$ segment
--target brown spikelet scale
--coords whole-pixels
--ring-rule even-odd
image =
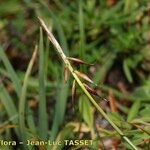
[[[76,70],[77,71],[74,71],[76,75],[91,83],[93,83],[93,81],[85,74]]]
[[[84,83],[83,84],[86,89],[90,94],[98,96],[100,99],[105,101],[108,102],[108,100],[106,98],[102,97],[98,94],[97,90],[96,90],[92,88],[88,85]]]
[[[65,65],[64,70],[64,80],[66,84],[68,80],[68,78],[69,72],[67,67]]]
[[[74,79],[72,86],[72,104],[74,104],[76,97],[76,81]]]
[[[84,85],[87,91],[92,94],[98,96],[99,96],[99,95],[96,90],[90,87],[86,84],[84,82]]]
[[[83,64],[93,66],[95,64],[91,64],[87,63],[84,61],[80,59],[72,57],[67,57],[67,59],[76,63],[77,64]]]

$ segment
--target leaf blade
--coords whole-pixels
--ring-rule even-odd
[[[13,83],[13,85],[18,97],[20,97],[21,89],[22,87],[17,75],[11,64],[6,55],[2,47],[0,45],[0,58],[3,62],[5,66],[6,70],[7,68],[8,74],[10,78]]]
[[[81,114],[83,119],[91,129],[92,125],[93,127],[93,116],[92,107],[89,101],[85,95],[81,95],[83,96],[80,96],[79,101],[79,110]]]
[[[46,139],[47,137],[48,129],[48,125],[47,120],[48,120],[47,116],[46,107],[46,101],[45,80],[45,72],[44,67],[45,69],[44,56],[44,52],[43,37],[43,33],[42,28],[40,28],[40,32],[39,47],[39,78],[38,76],[39,80],[39,135],[42,139]]]

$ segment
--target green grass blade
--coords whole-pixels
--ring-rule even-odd
[[[1,82],[0,87],[0,100],[4,106],[6,110],[9,117],[9,118],[13,118],[14,116],[18,116],[18,113],[15,105],[12,99],[5,88]],[[18,117],[14,118],[11,122],[16,125],[18,124]],[[19,135],[19,133],[17,129],[15,129],[16,134]]]
[[[33,119],[34,116],[32,110],[30,108],[26,108],[28,109],[27,112],[28,116],[27,114],[27,123],[30,130],[30,132],[31,130],[33,134],[34,133],[35,135],[36,131],[36,127],[34,121],[34,117]]]
[[[124,60],[123,65],[123,69],[127,79],[130,83],[133,83],[133,79],[131,73],[130,68],[128,64],[128,61],[126,60]]]
[[[45,81],[47,82],[48,71],[49,67],[49,51],[50,53],[49,49],[50,43],[48,39],[48,37],[46,41],[45,55]]]
[[[52,17],[54,21],[54,25],[55,24],[58,35],[60,42],[60,43],[64,49],[65,54],[68,55],[69,54],[67,42],[65,41],[67,41],[63,30],[59,20],[60,19],[56,17],[58,16],[54,16],[56,15],[51,11],[50,12]]]
[[[12,0],[14,1],[1,1],[0,14],[0,15],[4,15],[14,13],[19,13],[17,12],[22,11],[23,8],[21,4],[17,2],[19,1],[16,0]]]
[[[13,116],[18,114],[17,111],[16,106],[15,106],[13,101],[8,93],[2,83],[1,82],[0,89],[0,93],[1,101],[5,107],[9,116],[9,117],[13,117]],[[16,119],[14,123],[15,123],[16,125],[17,121]]]
[[[14,88],[18,96],[19,97],[20,97],[21,89],[22,87],[20,82],[17,76],[17,75],[14,70],[7,57],[2,47],[0,45],[0,58],[3,62],[8,72],[10,78],[13,83]]]
[[[44,58],[44,54],[43,37],[43,33],[41,28],[40,27],[40,32],[39,49],[39,134],[40,138],[44,140],[45,139],[47,138],[48,128],[48,124],[47,120],[48,120],[47,116],[46,107],[46,102],[45,85],[45,71],[44,67],[45,69]]]
[[[126,0],[125,1],[124,8],[124,12],[127,13],[130,11],[131,4],[135,2],[134,1]]]
[[[81,116],[88,126],[91,128],[93,127],[93,114],[91,104],[87,97],[85,95],[81,95],[79,99],[79,111],[81,115]]]
[[[96,84],[101,83],[103,83],[104,80],[108,71],[112,66],[115,58],[116,56],[114,54],[110,53],[111,54],[107,54],[105,61],[103,61],[102,65],[99,67],[97,72],[95,73],[94,78],[95,79],[93,79]]]
[[[79,53],[79,57],[84,60],[84,55],[85,57],[84,53],[85,49],[85,39],[84,24],[84,20],[83,16],[84,18],[83,9],[83,1],[81,0],[79,2],[79,29],[80,33],[79,38],[80,44]],[[85,67],[83,66],[80,67],[82,68],[80,69],[85,70]]]
[[[129,122],[133,120],[138,114],[141,104],[141,101],[140,100],[136,100],[133,104],[128,114],[127,121]]]
[[[21,135],[23,140],[27,139],[26,138],[25,129],[25,113],[26,97],[27,89],[29,76],[30,76],[33,65],[37,54],[37,46],[36,46],[31,59],[28,66],[24,79],[23,85],[21,93],[21,95],[19,103],[19,123]]]
[[[69,88],[68,84],[65,84],[63,80],[61,83],[61,88],[59,88],[57,92],[58,94],[58,95],[55,107],[55,114],[52,127],[51,135],[50,140],[54,140],[57,134],[59,128],[63,121],[66,107],[66,103],[68,95],[68,86]]]

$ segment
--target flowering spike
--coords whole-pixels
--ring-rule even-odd
[[[78,76],[91,83],[93,83],[93,81],[85,74],[76,70],[73,72],[75,72],[77,76]]]

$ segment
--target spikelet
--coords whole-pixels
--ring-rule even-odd
[[[98,96],[99,96],[99,95],[96,90],[90,87],[86,84],[84,82],[84,85],[87,91],[92,94]]]
[[[91,83],[93,83],[93,81],[85,74],[76,70],[73,72],[78,76]]]
[[[76,81],[74,79],[72,86],[72,104],[74,104],[76,97]]]
[[[65,65],[64,70],[64,82],[67,83],[68,79],[69,72],[67,67]]]
[[[81,64],[90,65],[91,66],[95,64],[91,64],[87,63],[84,61],[78,58],[71,57],[67,57],[67,59],[76,63],[77,64]]]

